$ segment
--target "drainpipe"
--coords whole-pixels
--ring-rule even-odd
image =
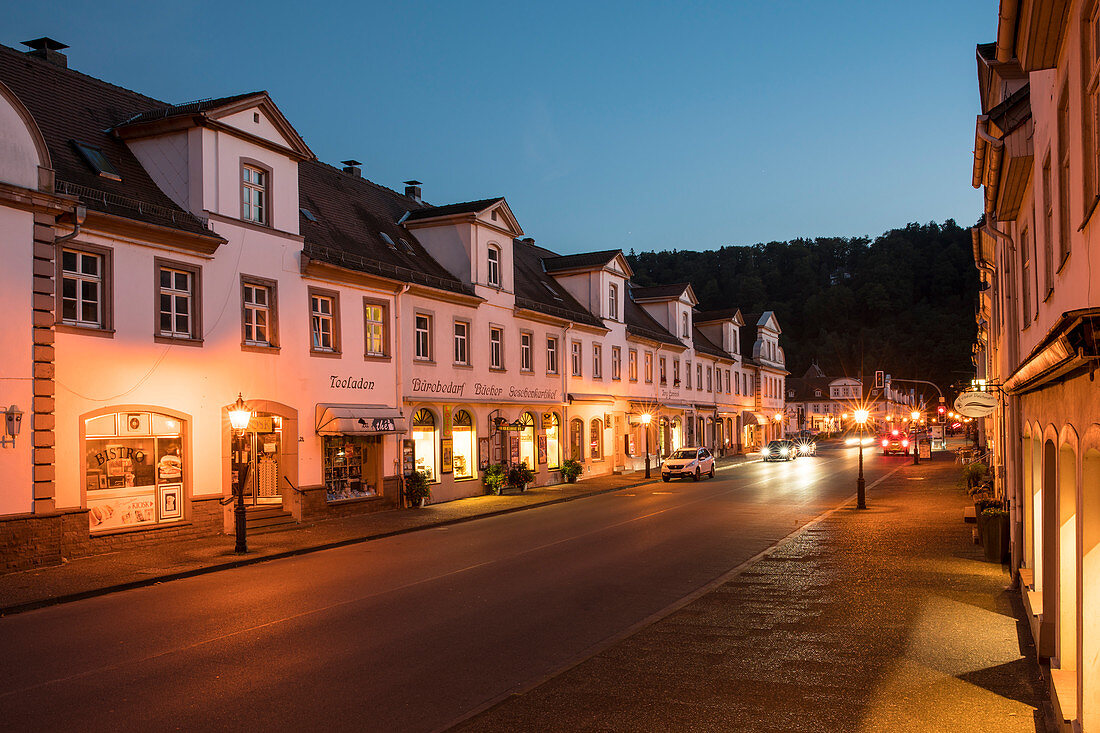
[[[993,136],[988,131],[989,119],[987,115],[981,115],[977,117],[976,136],[991,147],[989,152],[988,179],[985,175],[976,176],[973,184],[975,189],[985,183],[984,208],[987,220],[993,219],[992,214],[995,208],[995,199],[999,183],[999,177],[1003,156],[1004,141]],[[975,155],[976,165],[984,158],[976,151]],[[1008,236],[1000,233],[1004,237]]]
[[[394,350],[394,360],[396,367],[396,387],[397,391],[396,400],[399,414],[403,414],[404,405],[403,396],[402,360],[400,316],[402,306],[401,297],[410,289],[410,284],[406,282],[394,297],[394,332],[393,336]],[[398,442],[395,446],[397,454],[395,459],[396,473],[398,478],[399,496],[399,506],[404,506],[404,475],[402,463],[403,456],[401,438],[397,438]]]
[[[80,233],[82,225],[86,218],[87,210],[83,204],[77,204],[73,212],[74,218],[74,228],[73,232],[63,236],[55,238],[55,244],[61,244],[74,238]]]
[[[996,46],[996,60],[1000,63],[1005,63],[1011,61],[1014,55],[1015,37],[1018,9],[1018,0],[1001,0],[1000,7]]]

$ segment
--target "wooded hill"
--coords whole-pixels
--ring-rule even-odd
[[[977,330],[974,318],[979,280],[972,257],[971,233],[950,219],[943,223],[913,224],[884,233],[875,239],[830,237],[723,247],[717,250],[628,253],[638,286],[690,281],[704,310],[738,307],[743,312],[775,311],[782,329],[781,341],[791,375],[800,378],[813,360],[830,376],[858,376],[861,367],[866,375],[880,368],[893,376],[930,380],[938,383],[950,401],[949,385],[972,377],[971,347]]]

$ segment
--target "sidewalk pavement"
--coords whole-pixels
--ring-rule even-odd
[[[755,563],[751,561],[686,603],[529,690],[519,691],[457,728],[463,731],[895,731],[1044,731],[1053,729],[1029,630],[1006,568],[984,561],[962,516],[967,497],[954,485],[958,470],[948,452],[918,466],[906,465],[868,490],[868,511],[855,510],[853,502],[808,525]]]
[[[56,566],[0,574],[0,617],[31,609],[210,572],[362,542],[385,537],[607,493],[648,483],[642,472],[624,474],[597,477],[574,483],[532,488],[522,493],[466,498],[415,509],[395,510],[253,531],[248,536],[249,554],[241,556],[233,553],[234,537],[227,535],[164,542],[155,545],[75,559]],[[760,460],[754,454],[718,459],[718,471]],[[649,481],[660,480],[659,468]]]

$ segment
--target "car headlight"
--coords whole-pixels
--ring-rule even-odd
[[[780,448],[780,453],[785,456],[789,454],[789,449],[785,447],[781,449]]]
[[[809,453],[810,449],[808,445],[804,444],[800,446],[799,447],[799,452],[804,454]]]

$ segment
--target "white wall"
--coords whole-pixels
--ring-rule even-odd
[[[5,264],[0,269],[0,301],[5,315],[0,321],[0,409],[5,410],[14,403],[24,413],[21,432],[15,447],[0,447],[0,514],[31,512],[33,501],[32,447],[33,438],[32,387],[32,289],[33,217],[32,213],[0,207],[0,253]],[[4,434],[4,426],[0,420],[0,435]]]

